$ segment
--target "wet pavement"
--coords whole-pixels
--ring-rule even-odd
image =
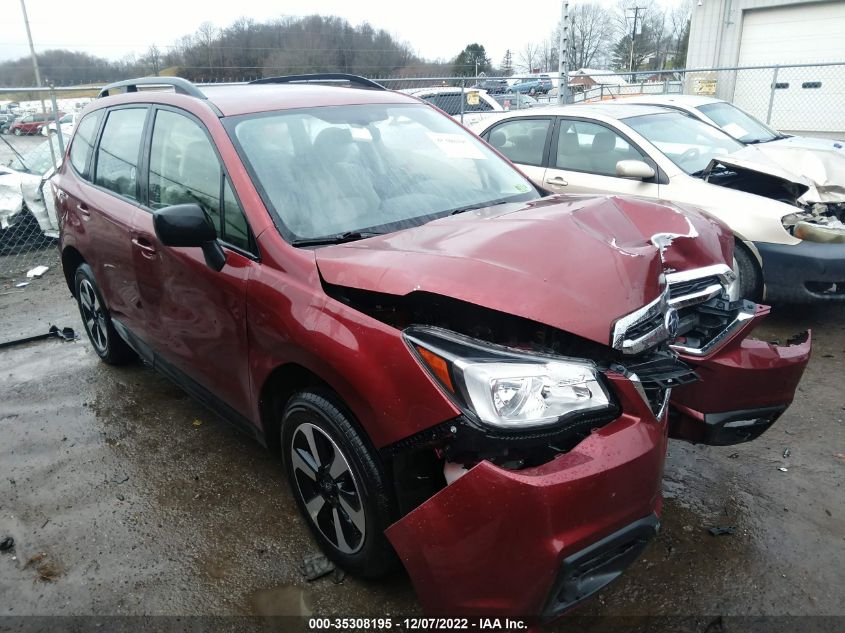
[[[15,551],[0,553],[0,615],[360,615],[420,615],[420,609],[407,577],[401,574],[380,583],[328,576],[308,583],[299,568],[304,556],[318,551],[295,507],[277,457],[240,433],[141,363],[120,369],[101,364],[85,338],[72,343],[49,340],[0,351],[0,536],[14,536]],[[807,326],[814,328],[814,354],[794,404],[769,432],[752,444],[720,448],[671,443],[664,484],[666,502],[661,534],[619,581],[578,610],[579,615],[844,615],[845,574],[845,398],[841,384],[845,360],[845,307],[776,309],[760,337],[784,340]],[[0,341],[45,331],[50,324],[73,327],[84,337],[82,325],[58,270],[20,290],[0,282]],[[735,533],[712,537],[709,527],[734,527]],[[566,620],[544,629],[566,630]]]

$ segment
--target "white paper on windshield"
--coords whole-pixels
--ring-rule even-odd
[[[473,159],[482,160],[486,158],[477,146],[472,143],[471,139],[459,134],[437,133],[428,132],[427,135],[436,146],[445,154],[451,158]]]
[[[361,127],[351,127],[350,132],[353,139],[361,140],[366,141],[372,141],[372,135],[369,129]]]
[[[730,135],[735,138],[740,138],[746,136],[749,132],[743,128],[739,125],[735,123],[731,122],[724,125],[722,129]]]

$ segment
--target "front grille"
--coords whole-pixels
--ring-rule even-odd
[[[703,291],[712,286],[721,284],[719,277],[715,275],[711,275],[695,279],[671,283],[669,287],[669,300],[677,299],[684,296]]]
[[[663,314],[659,313],[650,318],[639,322],[629,327],[626,331],[626,338],[634,340],[638,339],[652,332],[663,325]]]

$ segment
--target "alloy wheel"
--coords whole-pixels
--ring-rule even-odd
[[[361,492],[347,460],[336,443],[320,427],[304,421],[293,431],[290,448],[290,459],[296,486],[309,518],[323,536],[339,551],[345,554],[353,554],[360,550],[364,543],[366,532],[366,522]]]
[[[90,339],[92,343],[100,354],[107,352],[108,342],[106,318],[104,310],[90,281],[83,279],[79,286],[79,299],[83,320]]]

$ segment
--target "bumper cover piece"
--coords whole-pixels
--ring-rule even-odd
[[[812,345],[810,331],[800,335],[784,346],[747,338],[752,329],[769,311],[768,307],[758,306],[754,318],[746,321],[730,340],[707,357],[694,357],[681,353],[681,359],[694,368],[701,380],[673,390],[670,402],[670,417],[669,436],[691,442],[718,445],[729,445],[752,440],[769,428],[791,403],[800,380],[809,360]]]
[[[761,257],[766,289],[765,301],[770,302],[820,302],[836,300],[845,300],[845,244],[833,244],[804,241],[794,245],[785,245],[755,242]],[[826,292],[835,284],[837,288]]]
[[[612,422],[594,431],[571,451],[537,467],[509,471],[484,460],[389,527],[386,533],[409,573],[425,612],[432,615],[540,617],[548,612],[560,613],[567,604],[549,607],[547,603],[560,574],[568,571],[565,561],[573,557],[584,565],[564,583],[567,589],[588,595],[612,580],[633,557],[619,555],[608,560],[579,554],[600,540],[647,516],[659,515],[662,509],[661,480],[667,440],[665,421],[658,422],[630,380],[609,376],[627,412]]]
[[[621,575],[626,568],[637,559],[651,539],[658,533],[660,525],[656,515],[652,514],[619,530],[588,547],[567,557],[562,563],[560,573],[541,616],[545,621],[553,619],[594,594]]]

